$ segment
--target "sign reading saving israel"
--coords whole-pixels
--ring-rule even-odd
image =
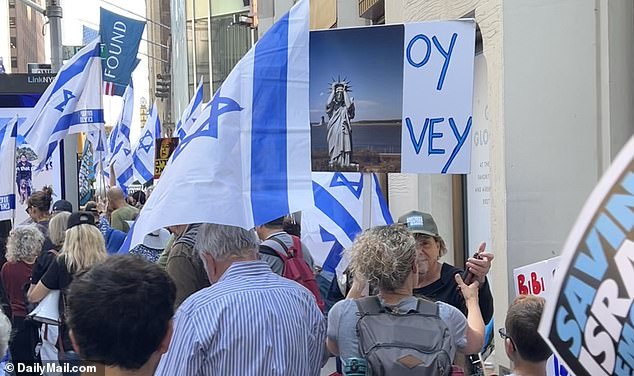
[[[632,138],[601,180],[586,203],[566,243],[559,268],[555,276],[551,299],[547,304],[540,324],[539,333],[548,341],[558,357],[575,375],[631,375],[634,370],[634,268],[634,162],[634,138]]]
[[[102,42],[104,46],[102,58],[102,63],[103,81],[115,83],[115,94],[121,96],[130,81],[132,72],[138,63],[137,56],[139,46],[145,26],[145,22],[128,18],[101,8],[100,19],[100,33]]]

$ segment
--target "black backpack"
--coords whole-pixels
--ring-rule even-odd
[[[361,356],[365,358],[368,364],[368,375],[379,376],[402,376],[449,375],[452,370],[452,360],[450,355],[453,351],[454,342],[447,326],[443,320],[439,317],[437,304],[423,299],[418,299],[417,309],[402,313],[392,311],[382,306],[378,297],[371,296],[355,300],[361,317],[358,321],[357,328]]]

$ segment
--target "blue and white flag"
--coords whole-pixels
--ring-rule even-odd
[[[315,204],[313,208],[302,211],[301,223],[302,227],[302,241],[311,252],[316,264],[322,266],[323,270],[333,273],[337,270],[345,270],[349,262],[342,255],[343,250],[349,248],[357,235],[365,228],[394,223],[380,188],[377,177],[373,174],[371,186],[365,187],[362,173],[322,172],[313,172],[313,191]],[[364,221],[364,211],[369,217]],[[371,190],[370,197],[364,190]]]
[[[203,106],[203,81],[202,76],[201,78],[194,94],[194,95],[182,115],[174,130],[173,137],[178,137],[182,141],[188,131],[194,123],[202,110]]]
[[[25,122],[20,125],[18,133],[25,136],[26,140],[32,147],[41,162],[40,168],[44,166],[61,140],[68,134],[94,131],[104,124],[101,90],[102,86],[101,75],[100,42],[95,40],[83,48],[66,63],[44,93]]]
[[[145,27],[145,21],[133,19],[115,13],[101,7],[100,12],[100,26],[99,31],[104,45],[103,80],[113,84],[110,91],[106,85],[106,94],[119,96],[124,95],[124,89],[130,84],[132,73],[140,61],[137,57],[139,47]]]
[[[0,220],[5,220],[12,219],[15,208],[15,186],[14,182],[15,178],[14,174],[16,169],[16,156],[15,158],[16,148],[17,124],[18,119],[16,115],[7,124],[0,124]]]
[[[107,144],[108,140],[106,136],[105,127],[99,127],[99,129],[86,134],[86,140],[90,143],[94,156],[94,160],[95,168],[101,164],[101,169],[105,170],[106,168],[105,163],[108,159],[108,153]]]
[[[309,100],[309,5],[307,0],[301,0],[264,35],[259,41],[238,63],[209,103],[205,104],[204,108],[189,132],[175,150],[151,196],[143,208],[127,241],[127,245],[132,247],[142,242],[145,235],[157,229],[172,225],[202,222],[232,225],[248,229],[313,205],[311,182]]]
[[[118,186],[127,194],[128,187],[133,181],[133,165],[130,138],[130,126],[132,119],[134,104],[134,91],[132,85],[127,87],[123,97],[123,106],[117,123],[109,141],[111,148],[111,156],[109,162],[109,166],[108,171],[112,168],[117,186]]]
[[[142,184],[146,183],[153,178],[154,174],[155,148],[157,135],[160,135],[160,131],[161,127],[157,109],[156,103],[155,101],[150,111],[148,119],[142,131],[133,153],[133,160],[134,178]]]

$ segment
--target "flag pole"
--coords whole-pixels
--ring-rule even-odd
[[[15,228],[15,220],[17,204],[16,186],[17,186],[16,180],[17,174],[16,160],[17,150],[17,128],[17,123],[18,121],[17,116],[14,118],[15,122],[11,130],[11,134],[9,134],[10,138],[13,138],[13,144],[12,151],[13,153],[11,161],[12,161],[12,165],[13,175],[11,184],[13,193],[14,201],[14,208],[11,217],[11,228]],[[16,137],[11,137],[15,131]],[[8,127],[5,132],[9,131]]]

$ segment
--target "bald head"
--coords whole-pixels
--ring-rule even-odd
[[[125,199],[124,194],[121,188],[114,186],[116,187],[111,187],[107,192],[107,198],[111,206],[115,209],[117,209],[125,205]]]

